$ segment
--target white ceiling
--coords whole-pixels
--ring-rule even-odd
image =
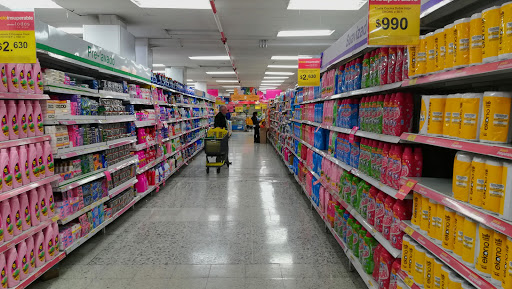
[[[242,86],[259,86],[269,64],[294,64],[294,61],[271,61],[271,55],[318,55],[335,41],[366,12],[367,6],[363,6],[359,11],[307,11],[287,10],[288,0],[215,0],[217,11],[239,74]],[[129,0],[54,0],[65,9],[36,9],[36,16],[42,21],[57,27],[80,26],[84,24],[98,24],[98,14],[116,14],[126,22],[128,30],[137,38],[150,38],[150,44],[153,50],[153,63],[160,63],[170,66],[187,66],[187,79],[208,82],[208,88],[219,88],[216,79],[225,78],[234,79],[234,76],[209,76],[204,72],[214,70],[232,70],[230,61],[200,61],[187,59],[191,56],[226,55],[211,10],[153,9],[141,9]],[[277,32],[281,30],[306,30],[308,29],[325,29],[336,30],[332,35],[327,37],[282,38],[276,39]],[[278,88],[293,87],[296,82],[296,73]],[[262,38],[267,40],[268,48],[259,48],[259,42]],[[267,69],[273,71],[289,71],[296,72],[296,69]]]

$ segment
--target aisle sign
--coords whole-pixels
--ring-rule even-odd
[[[368,45],[413,45],[418,43],[420,30],[420,22],[421,0],[369,0],[369,28]]]
[[[0,63],[36,63],[36,50],[35,31],[34,12],[8,11],[0,11]]]
[[[320,74],[321,58],[312,58],[308,59],[298,59],[298,86],[320,86]]]
[[[236,107],[235,108],[235,112],[243,112],[244,111],[244,107],[242,106],[238,106]]]

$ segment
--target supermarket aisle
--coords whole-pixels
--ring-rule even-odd
[[[61,262],[61,277],[50,281],[39,282],[30,288],[215,288],[366,288],[357,273],[348,272],[346,257],[330,234],[325,233],[322,220],[309,207],[309,203],[270,144],[253,144],[253,134],[240,132],[233,135],[230,144],[232,167],[223,169],[219,175],[214,172],[207,175],[204,166],[204,153],[200,155],[182,171],[171,179],[165,188],[144,200],[135,208],[107,227],[106,235],[97,235]]]

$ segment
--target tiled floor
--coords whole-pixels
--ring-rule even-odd
[[[311,210],[308,201],[270,144],[253,144],[251,133],[235,133],[230,141],[230,159],[233,163],[229,169],[224,167],[219,175],[214,171],[207,175],[204,167],[205,157],[202,153],[179,173],[168,181],[166,187],[159,192],[147,197],[113,223],[107,227],[106,234],[97,235],[73,252],[60,263],[60,277],[46,282],[38,281],[29,289],[44,288],[177,288],[219,288],[223,289],[238,288],[367,288],[357,273],[348,271],[348,260],[332,236],[324,231],[323,222],[315,211]]]

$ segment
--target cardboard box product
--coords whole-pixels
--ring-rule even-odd
[[[260,130],[260,143],[267,143],[267,133],[268,129],[265,127],[261,127]]]

